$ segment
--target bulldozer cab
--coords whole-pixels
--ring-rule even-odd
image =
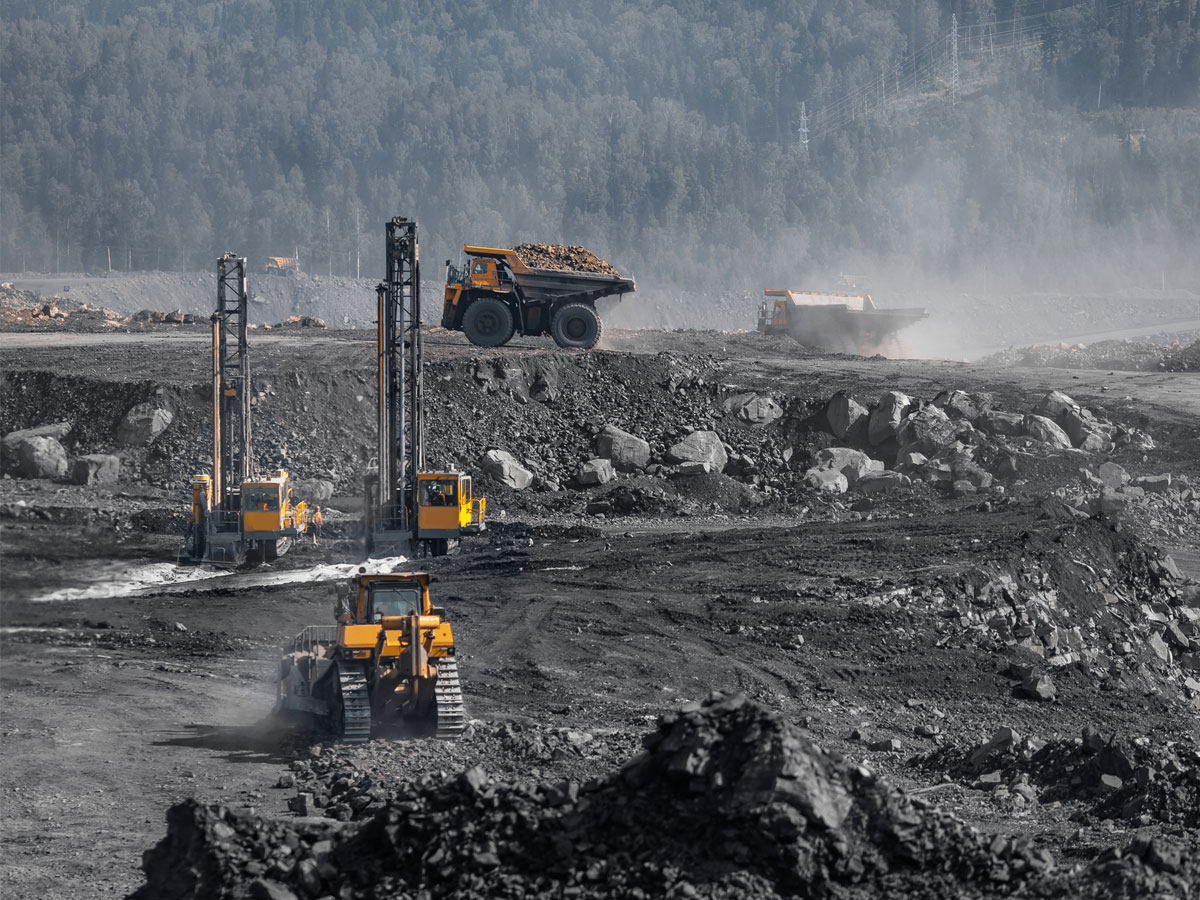
[[[421,584],[415,582],[396,582],[376,583],[369,586],[367,590],[366,609],[368,620],[372,622],[381,622],[385,619],[423,613],[422,594]]]

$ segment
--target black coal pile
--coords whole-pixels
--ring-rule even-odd
[[[466,770],[486,761],[491,777],[501,780],[535,777],[543,781],[558,780],[581,782],[608,772],[638,749],[636,736],[625,730],[609,729],[599,731],[509,722],[497,723],[473,722],[461,739],[448,743],[417,739],[383,739],[360,745],[343,744],[315,745],[305,757],[294,760],[288,773],[281,777],[278,787],[295,789],[297,795],[288,802],[297,815],[320,814],[344,821],[371,818],[388,803],[399,799],[409,787],[394,777],[399,772],[408,782],[436,772]]]
[[[535,243],[525,243],[516,246],[514,250],[523,263],[532,268],[560,270],[570,270],[609,275],[618,275],[617,270],[611,265],[580,245],[570,245]]]
[[[418,897],[695,897],[741,898],[921,895],[1000,896],[1052,869],[1052,858],[1028,839],[980,834],[948,813],[907,797],[873,774],[821,750],[778,715],[741,697],[714,696],[662,717],[657,730],[644,738],[645,751],[609,776],[582,784],[495,783],[480,766],[445,780],[432,776],[409,786],[369,820],[341,827],[308,819],[290,825],[189,802],[171,808],[168,836],[144,856],[147,884],[134,896],[140,900],[182,898],[304,897],[375,898]]]

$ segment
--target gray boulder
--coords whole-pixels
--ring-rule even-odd
[[[582,486],[603,485],[616,479],[617,474],[611,460],[602,458],[596,458],[587,461],[580,466],[577,475],[577,480]]]
[[[780,419],[784,415],[784,410],[774,399],[764,396],[757,396],[743,405],[738,411],[738,417],[749,424],[754,425],[768,425]]]
[[[75,459],[71,465],[70,474],[72,483],[78,485],[112,484],[118,482],[120,470],[120,461],[117,456],[106,454],[90,454]]]
[[[898,391],[888,391],[881,396],[875,408],[870,415],[868,427],[868,439],[872,445],[878,445],[895,438],[900,425],[913,400],[907,395]]]
[[[927,405],[905,417],[897,430],[897,439],[902,448],[909,452],[917,451],[932,455],[955,441],[957,428],[955,424],[941,407]]]
[[[973,421],[978,418],[983,409],[983,404],[966,392],[959,390],[942,391],[933,401],[934,405],[943,409],[952,418]]]
[[[1070,438],[1065,431],[1054,422],[1044,416],[1034,414],[1025,416],[1024,421],[1024,430],[1027,435],[1054,448],[1061,449],[1069,449],[1073,446]]]
[[[898,456],[896,463],[896,469],[904,472],[917,470],[925,466],[929,461],[927,457],[923,453],[912,451],[902,450]]]
[[[595,443],[598,457],[609,459],[618,470],[627,472],[645,468],[650,462],[650,446],[646,440],[610,424],[605,426],[597,436]]]
[[[52,437],[35,436],[21,439],[16,445],[14,470],[19,477],[30,478],[62,478],[67,474],[68,468],[67,453],[59,441]]]
[[[294,486],[294,493],[297,499],[306,501],[310,503],[318,504],[326,502],[333,497],[335,490],[335,483],[326,479],[299,479]]]
[[[1171,488],[1172,480],[1172,474],[1168,474],[1144,476],[1139,477],[1133,480],[1135,485],[1142,488],[1148,493],[1164,493]]]
[[[888,470],[869,474],[860,479],[856,485],[856,489],[866,494],[879,493],[910,485],[912,480],[907,476],[895,471]]]
[[[1068,434],[1074,446],[1080,447],[1088,435],[1095,433],[1103,435],[1104,430],[1102,425],[1089,410],[1081,408],[1071,408],[1055,419]]]
[[[66,437],[73,427],[71,422],[62,422],[13,431],[4,436],[0,441],[0,466],[4,471],[15,470],[18,445],[27,438],[40,437],[48,437],[60,442]]]
[[[1126,470],[1118,464],[1113,462],[1103,462],[1099,468],[1099,477],[1105,487],[1114,490],[1119,490],[1130,481],[1130,477]]]
[[[881,461],[873,459],[861,451],[843,447],[833,447],[821,450],[816,455],[815,469],[833,469],[846,477],[849,486],[854,486],[860,479],[872,473],[883,471],[884,465]]]
[[[1057,421],[1061,421],[1061,417],[1070,410],[1080,410],[1079,404],[1063,392],[1055,390],[1044,396],[1036,405],[1034,409],[1035,413]]]
[[[976,463],[968,459],[963,459],[953,462],[953,476],[955,481],[963,480],[969,482],[978,489],[989,489],[993,482],[993,475]]]
[[[116,438],[119,444],[130,446],[145,446],[149,444],[171,425],[174,415],[167,409],[150,401],[136,405],[129,410],[118,425]]]
[[[711,472],[722,472],[728,460],[728,455],[718,434],[712,431],[694,431],[682,440],[673,445],[666,451],[665,458],[667,462],[675,465],[691,462],[707,462]]]
[[[1024,418],[1021,414],[1008,412],[1000,410],[987,410],[981,414],[978,421],[980,426],[983,430],[993,434],[1011,436],[1020,436],[1024,430]]]
[[[820,491],[828,493],[845,493],[848,489],[848,482],[846,476],[836,470],[828,468],[812,468],[807,471],[804,478],[806,484]]]
[[[515,490],[523,490],[530,486],[534,475],[527,469],[509,452],[498,449],[492,449],[485,454],[481,467],[483,472],[506,486]]]
[[[866,428],[870,415],[869,411],[852,397],[844,392],[839,391],[827,403],[825,414],[832,433],[840,439],[855,438]]]
[[[1114,443],[1098,433],[1088,433],[1082,439],[1078,445],[1078,449],[1092,453],[1104,453],[1111,452],[1114,448]]]

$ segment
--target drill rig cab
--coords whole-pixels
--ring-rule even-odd
[[[213,472],[193,475],[189,527],[178,556],[179,564],[211,563],[226,566],[239,566],[247,562],[273,561],[308,531],[308,508],[305,502],[294,502],[289,475],[284,469],[271,476],[254,475],[251,470],[250,372],[247,333],[246,260],[229,253],[218,260],[218,307],[213,316],[212,384],[213,388]]]
[[[425,419],[418,236],[416,222],[398,216],[386,224],[387,276],[377,288],[378,467],[366,484],[367,549],[371,555],[445,555],[452,541],[485,530],[486,499],[474,497],[471,476],[452,471],[438,473],[425,471],[423,429]]]
[[[308,626],[283,651],[277,697],[279,709],[306,713],[322,720],[346,742],[368,741],[373,727],[404,724],[441,738],[459,737],[465,727],[465,713],[458,673],[453,632],[443,610],[431,605],[428,573],[366,574],[362,568],[348,585],[339,585],[335,626]]]

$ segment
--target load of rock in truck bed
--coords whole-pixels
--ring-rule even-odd
[[[534,268],[558,270],[569,270],[611,275],[619,275],[618,271],[611,265],[582,246],[538,243],[526,243],[513,247],[514,251],[525,265]]]

